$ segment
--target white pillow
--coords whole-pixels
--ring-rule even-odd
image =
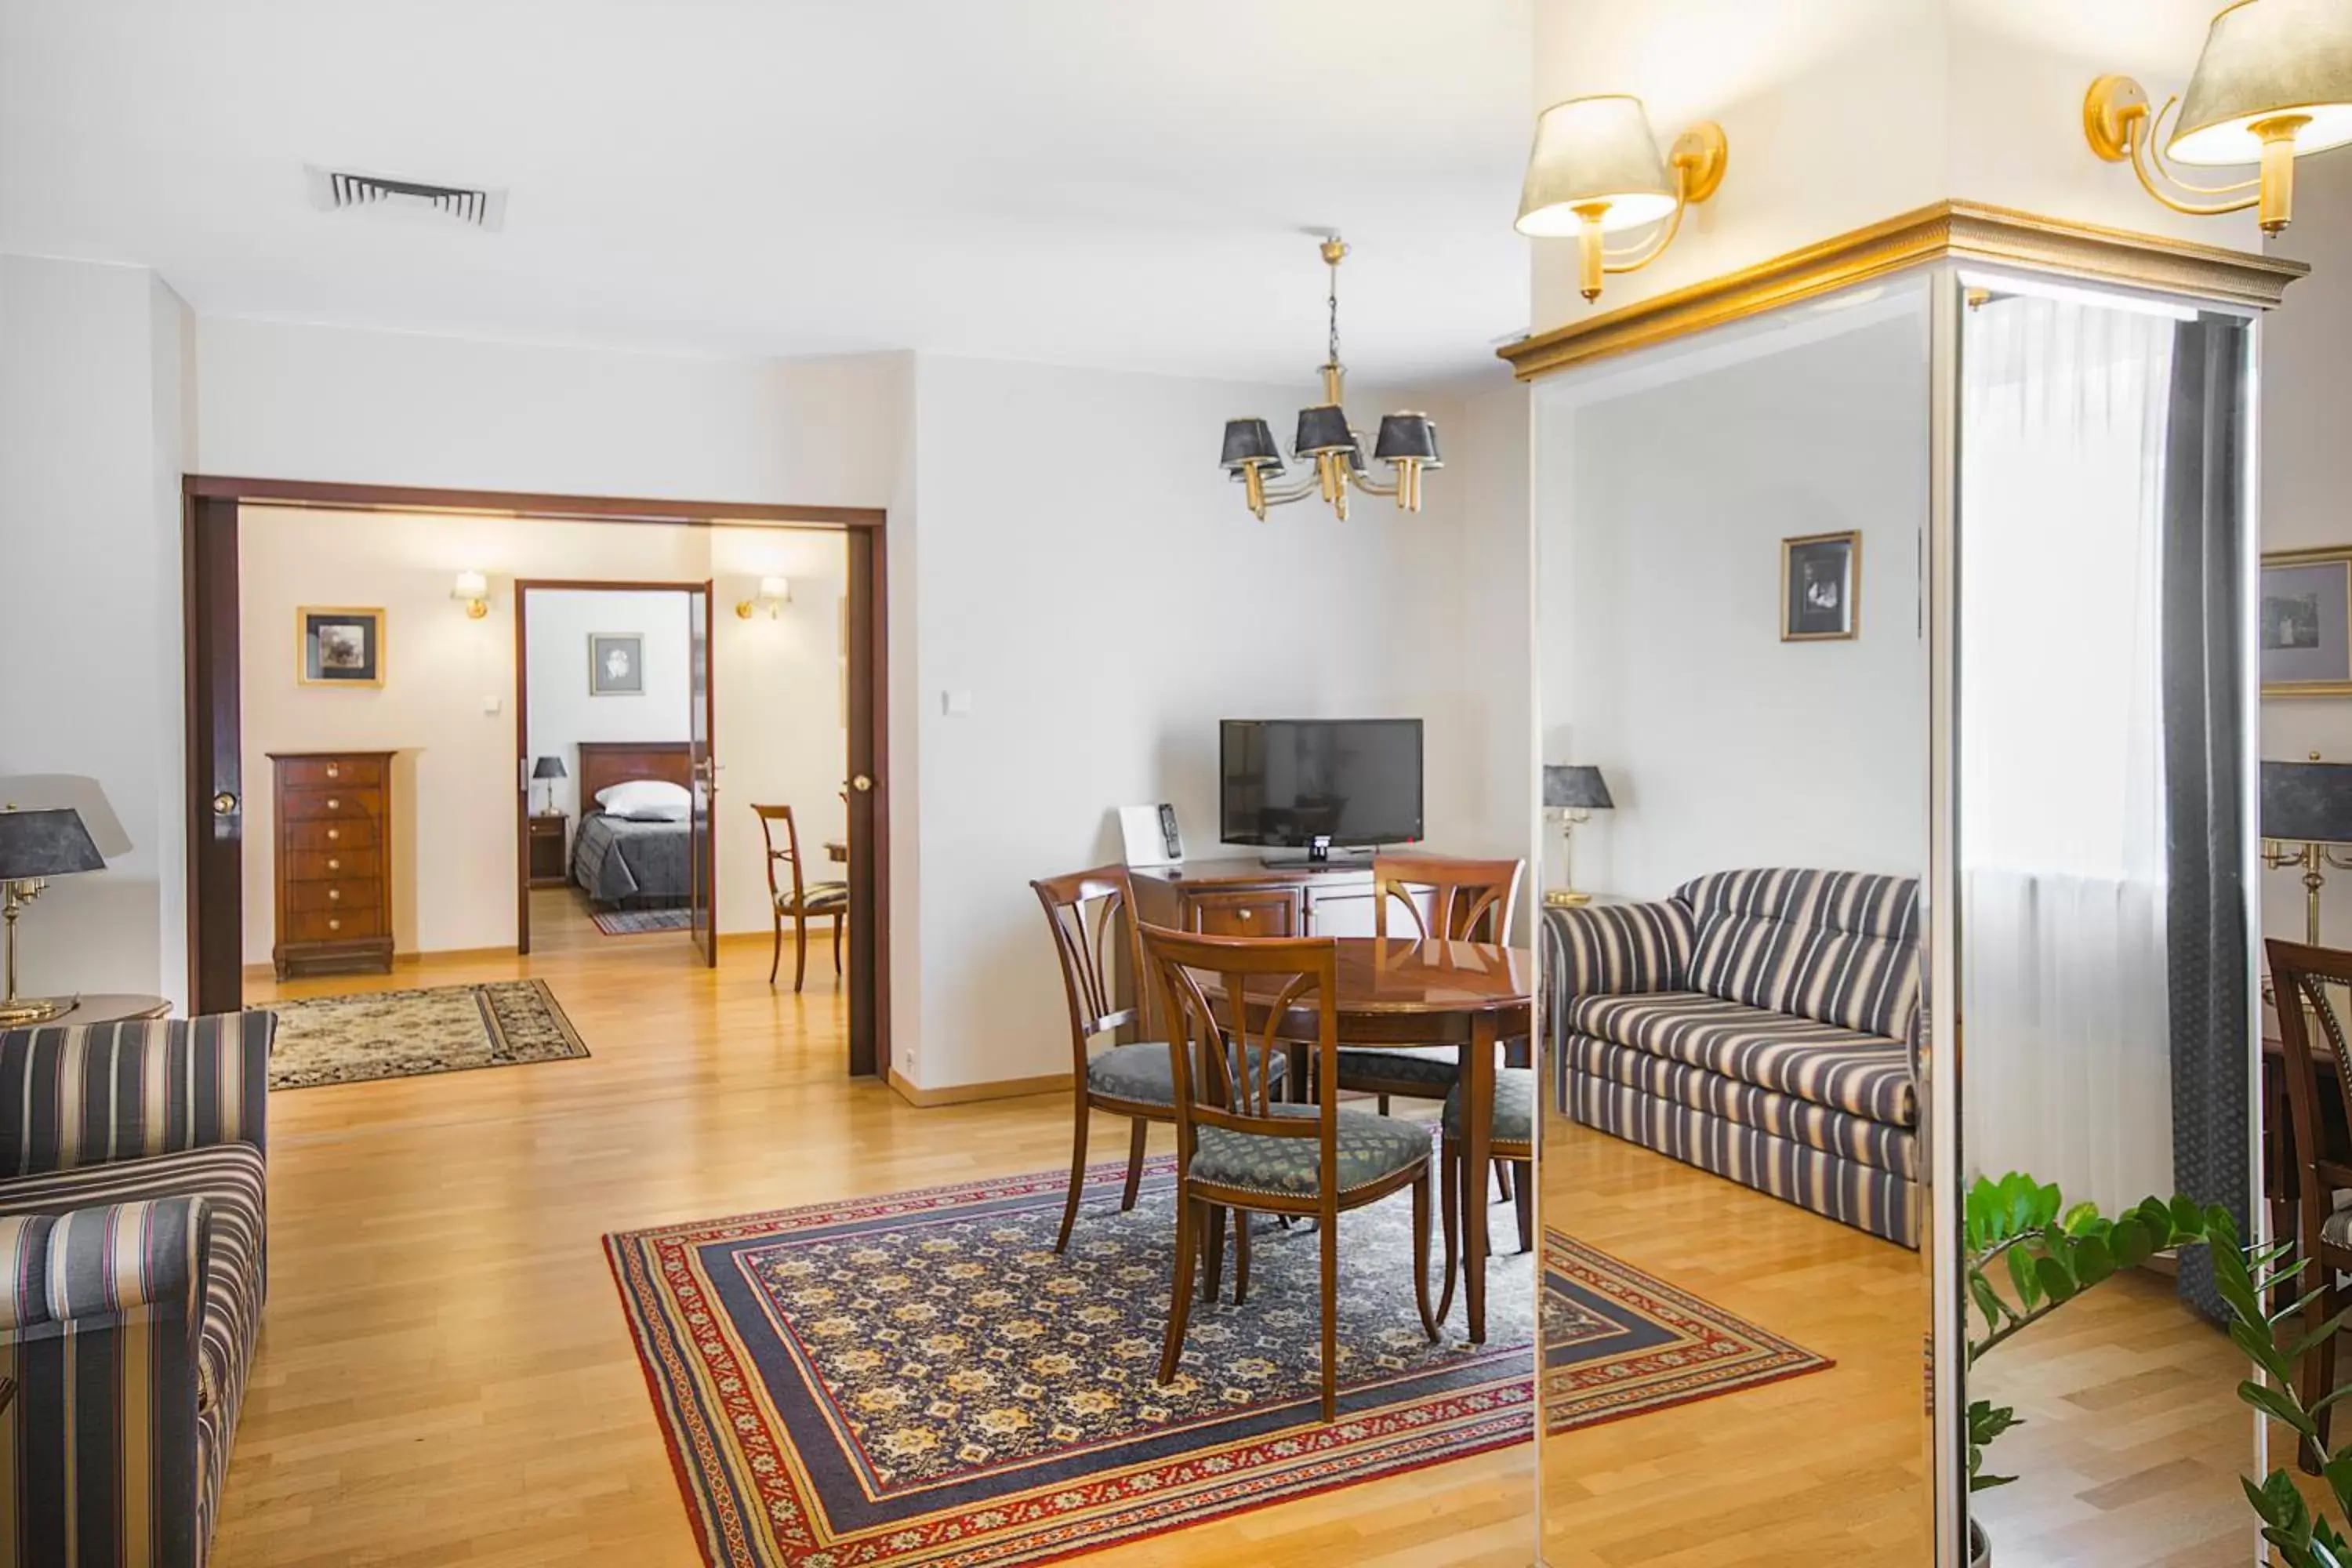
[[[630,820],[677,822],[687,820],[691,811],[691,794],[679,784],[653,780],[634,780],[616,784],[596,793],[596,804],[608,815]]]

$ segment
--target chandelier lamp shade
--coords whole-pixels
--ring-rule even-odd
[[[1687,205],[1710,199],[1722,182],[1728,145],[1719,124],[1705,121],[1688,129],[1662,154],[1641,100],[1626,94],[1601,94],[1571,99],[1549,108],[1538,118],[1515,226],[1521,234],[1538,238],[1575,238],[1579,245],[1579,288],[1588,302],[1598,300],[1607,275],[1634,271],[1654,259],[1675,240]],[[1650,236],[1621,250],[1608,247],[1608,236],[1645,227],[1655,228]]]
[[[1220,465],[1233,479],[1243,484],[1249,510],[1263,522],[1270,508],[1318,496],[1345,521],[1350,489],[1393,498],[1399,509],[1418,511],[1423,499],[1423,474],[1443,467],[1434,424],[1425,414],[1405,410],[1382,416],[1370,458],[1388,465],[1392,477],[1385,482],[1372,480],[1360,434],[1349,426],[1343,405],[1345,370],[1339,357],[1337,290],[1338,268],[1349,249],[1337,234],[1323,238],[1319,250],[1331,276],[1328,295],[1328,356],[1321,369],[1323,402],[1299,410],[1291,443],[1291,457],[1312,470],[1290,479],[1272,426],[1264,417],[1240,417],[1225,422]]]
[[[2108,162],[2128,162],[2148,195],[2173,212],[2212,216],[2255,208],[2262,230],[2274,236],[2292,223],[2295,159],[2352,142],[2352,8],[2339,0],[2240,0],[2216,15],[2183,98],[2170,98],[2151,112],[2149,96],[2137,79],[2116,73],[2094,80],[2084,102],[2084,130],[2095,154]],[[2169,165],[2256,165],[2255,177],[2224,184],[2193,184],[2174,174]]]

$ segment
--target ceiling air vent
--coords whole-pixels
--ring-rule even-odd
[[[307,169],[313,205],[327,212],[359,207],[439,216],[478,228],[496,230],[502,226],[506,197],[504,191],[446,185],[343,170],[327,170],[313,166]]]

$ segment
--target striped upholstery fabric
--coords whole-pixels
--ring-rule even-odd
[[[1913,1131],[1736,1080],[1699,1068],[1580,1035],[1572,1038],[1570,1068],[1723,1120],[1916,1181],[1917,1139]]]
[[[1695,925],[1690,904],[1678,899],[1637,904],[1546,909],[1543,931],[1546,963],[1555,1009],[1563,1010],[1570,1000],[1585,994],[1622,994],[1689,989],[1687,974],[1695,949]]]
[[[1673,900],[1692,908],[1697,931],[1688,989],[1881,1037],[1907,1037],[1918,999],[1917,885],[1915,879],[1812,870],[1756,869],[1717,873],[1684,885]]]
[[[1698,1067],[1727,1078],[1903,1128],[1916,1123],[1916,1109],[1907,1044],[1696,993],[1674,993],[1645,996],[1590,996],[1574,1003],[1568,1018],[1571,1031]]]
[[[20,1173],[0,1179],[0,1364],[17,1379],[15,1463],[0,1467],[0,1563],[87,1568],[201,1564],[205,1559],[233,1428],[250,1366],[264,1292],[266,1063],[275,1020],[260,1016],[0,1035],[0,1167]]]

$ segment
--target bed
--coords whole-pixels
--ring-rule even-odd
[[[640,907],[682,901],[691,895],[688,823],[634,821],[613,816],[595,808],[596,794],[614,784],[635,780],[660,780],[691,789],[688,747],[685,742],[628,743],[583,742],[578,744],[580,789],[583,815],[574,840],[570,878],[591,902],[602,906]]]

